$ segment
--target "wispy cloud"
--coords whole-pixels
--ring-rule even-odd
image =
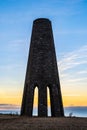
[[[87,45],[84,46],[79,49],[69,53],[65,54],[63,54],[60,61],[58,62],[60,70],[61,72],[77,67],[79,65],[83,64],[87,64]]]
[[[66,0],[66,1],[69,5],[70,4],[77,4],[81,2],[83,2],[83,0]],[[62,0],[64,3],[65,1],[65,0]]]
[[[78,83],[83,83],[87,84],[87,66],[86,68],[87,64],[87,45],[85,45],[80,48],[72,52],[61,55],[61,57],[58,63],[59,70],[60,74],[60,78],[62,83],[66,82],[67,84],[72,83],[70,84],[75,83],[75,84]]]
[[[26,51],[26,46],[29,45],[25,43],[28,43],[28,39],[20,39],[22,40],[18,39],[17,40],[9,41],[8,43],[7,50],[12,51],[22,50],[23,52],[24,48]]]
[[[53,0],[49,1],[46,0],[42,1],[34,2],[28,1],[26,2],[26,6],[20,4],[16,10],[13,9],[15,8],[11,9],[11,10],[8,15],[8,12],[2,13],[0,13],[0,23],[16,24],[19,23],[28,22],[28,23],[32,21],[33,18],[39,17],[44,16],[42,17],[47,17],[51,15],[51,17],[53,16],[57,17],[58,16],[68,16],[73,15],[80,14],[81,10],[82,9],[78,10],[80,9],[77,10],[76,5],[79,3],[83,2],[83,0],[65,0],[67,1],[63,0]],[[8,0],[11,1],[12,1],[12,0]],[[62,7],[61,5],[62,3]],[[19,8],[20,6],[20,10]],[[14,1],[16,0],[13,0]]]
[[[19,105],[7,104],[0,104],[0,110],[10,110],[15,109],[19,109],[21,107]]]
[[[56,34],[59,35],[59,34],[62,35],[66,35],[69,34],[67,35],[74,34],[79,34],[79,35],[83,34],[87,34],[87,29],[77,29],[79,30],[73,29],[75,30],[62,30],[58,32],[57,30]]]
[[[78,94],[65,94],[62,96],[67,97],[78,97],[82,95]]]

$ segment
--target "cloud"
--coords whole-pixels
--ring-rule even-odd
[[[6,49],[9,51],[13,51],[11,52],[16,51],[20,51],[18,50],[24,51],[24,48],[26,51],[26,46],[28,46],[27,43],[28,43],[28,39],[20,39],[22,40],[18,39],[16,40],[10,41],[9,40],[8,45]]]
[[[87,74],[87,71],[79,71],[78,74]]]
[[[58,63],[59,67],[61,72],[71,69],[83,64],[87,64],[87,45],[84,46],[79,49],[69,53],[63,54],[60,61]]]
[[[85,83],[83,84],[87,84],[87,66],[86,68],[87,64],[87,45],[85,45],[80,48],[72,52],[66,53],[61,55],[61,57],[58,63],[58,65],[60,76],[61,81],[64,85],[65,83],[70,84],[70,83],[73,84],[71,83],[77,84],[77,83],[81,85],[81,84]]]
[[[74,5],[79,3],[84,1],[82,0],[66,0],[66,1],[69,5],[70,4],[74,4]],[[62,0],[64,3],[65,1],[65,0]]]
[[[86,109],[87,111],[87,106],[74,106],[73,104],[64,108],[71,108],[82,109]]]
[[[65,94],[62,96],[67,97],[78,97],[82,95],[78,94]]]
[[[7,104],[0,104],[0,110],[10,110],[14,109],[12,110],[16,109],[20,109],[20,106],[19,105]]]
[[[59,35],[59,34],[62,35],[66,35],[69,34],[67,35],[73,34],[77,34],[75,35],[79,34],[79,35],[83,34],[87,34],[87,29],[77,29],[79,30],[73,29],[75,30],[62,30],[58,32],[57,30],[56,34]]]

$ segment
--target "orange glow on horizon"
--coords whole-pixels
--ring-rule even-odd
[[[7,92],[3,91],[5,92],[0,92],[0,104],[10,104],[21,105],[22,97],[22,92],[18,92],[16,93],[10,92],[12,93]]]
[[[80,96],[82,97],[78,96],[63,96],[63,103],[65,107],[70,106],[87,106],[87,96]]]
[[[75,97],[63,97],[63,105],[64,107],[71,106],[87,106],[87,97],[83,97],[85,98],[81,97],[79,99]],[[21,96],[13,98],[11,98],[13,97],[9,98],[5,96],[6,97],[1,98],[3,97],[0,97],[0,104],[10,104],[21,105],[22,97],[23,96],[19,97]],[[34,104],[35,102],[35,107],[37,107],[37,98],[35,98]],[[48,106],[50,106],[50,101],[48,97]],[[37,96],[36,95],[36,97],[37,97]]]
[[[21,105],[22,99],[22,94],[23,96],[22,91],[16,92],[4,92],[6,91],[2,92],[1,90],[0,95],[0,104],[10,104]],[[62,94],[63,96],[62,97],[63,101],[63,105],[64,107],[71,106],[87,106],[87,96],[85,94],[80,96],[81,95],[66,95]],[[38,96],[37,95],[38,93],[36,88],[35,102],[34,100],[35,106],[36,108],[37,106],[37,100]],[[47,103],[48,101],[48,106],[50,106],[50,98],[48,95],[48,100]],[[48,94],[49,96],[49,93]]]

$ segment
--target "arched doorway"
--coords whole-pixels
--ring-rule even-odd
[[[33,107],[33,116],[38,116],[38,87],[36,86],[34,90],[34,94]]]

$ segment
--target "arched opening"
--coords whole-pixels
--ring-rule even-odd
[[[50,94],[50,90],[48,86],[47,87],[47,104],[48,112],[48,116],[51,116],[51,105]]]
[[[33,116],[38,116],[38,87],[36,86],[34,90],[34,95],[33,108]]]

